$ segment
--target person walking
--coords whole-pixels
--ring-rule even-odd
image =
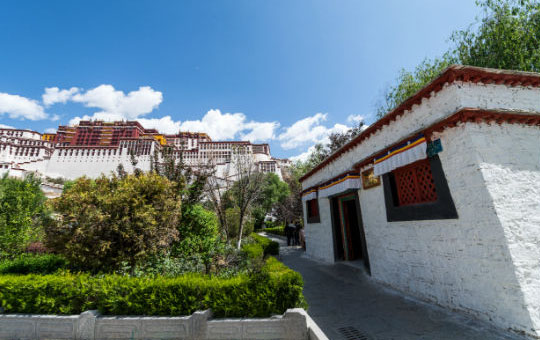
[[[288,220],[286,221],[284,229],[286,237],[287,237],[287,246],[291,246],[293,241],[294,232],[292,227]]]
[[[298,246],[299,244],[300,246],[300,232],[301,226],[299,221],[296,221],[294,227],[294,245]]]

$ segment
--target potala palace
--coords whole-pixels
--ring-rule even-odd
[[[0,175],[9,172],[10,176],[20,177],[29,172],[53,178],[73,179],[82,176],[94,178],[103,174],[108,175],[122,165],[127,172],[133,172],[135,168],[132,163],[134,157],[136,161],[136,167],[144,171],[150,171],[153,157],[166,146],[172,147],[174,157],[178,159],[182,158],[188,164],[194,167],[203,164],[210,164],[216,167],[216,176],[224,176],[232,165],[231,161],[234,150],[241,150],[251,157],[252,162],[260,171],[276,173],[281,179],[283,169],[290,161],[271,157],[269,144],[253,144],[248,141],[214,141],[205,133],[180,132],[173,135],[160,134],[156,129],[145,129],[138,121],[119,121],[115,122],[93,121],[82,121],[76,126],[59,126],[56,134],[43,134],[30,130],[8,129],[0,129]]]

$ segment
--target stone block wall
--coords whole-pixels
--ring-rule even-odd
[[[56,339],[99,340],[118,339],[122,340],[151,339],[162,340],[167,339],[198,340],[245,339],[256,340],[260,339],[287,340],[329,340],[303,309],[289,309],[284,315],[261,319],[211,319],[211,311],[196,312],[190,316],[182,317],[102,317],[95,311],[88,311],[76,316],[24,315],[20,314],[4,315],[0,314],[0,340],[11,340],[18,339],[33,340]]]

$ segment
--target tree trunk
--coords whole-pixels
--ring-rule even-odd
[[[238,238],[237,249],[240,250],[241,246],[242,237],[243,231],[243,221],[244,215],[242,211],[240,214],[239,222],[239,226],[240,225]]]

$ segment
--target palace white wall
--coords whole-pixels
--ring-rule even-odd
[[[108,175],[116,171],[119,164],[123,165],[125,171],[130,173],[135,170],[131,163],[131,157],[128,153],[126,147],[118,150],[116,155],[95,155],[91,156],[85,155],[59,155],[59,150],[56,149],[50,159],[46,163],[46,167],[42,173],[50,177],[62,177],[68,179],[74,179],[84,175],[91,178],[99,177],[101,174]],[[151,160],[150,155],[142,155],[136,157],[137,161],[136,167],[144,171],[149,171],[151,167]],[[120,155],[118,151],[121,151]]]

